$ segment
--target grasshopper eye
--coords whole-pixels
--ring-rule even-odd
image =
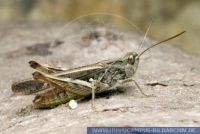
[[[134,55],[130,55],[128,58],[128,63],[133,65],[135,61],[134,57],[132,56]]]

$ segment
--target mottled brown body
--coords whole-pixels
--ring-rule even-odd
[[[106,79],[103,76],[105,69],[101,69],[104,67],[102,66],[107,66],[108,62],[110,65],[110,61],[106,61],[98,67],[96,66],[100,63],[93,64],[95,65],[81,67],[81,69],[77,68],[75,69],[71,69],[61,73],[54,73],[53,76],[39,72],[35,72],[33,75],[34,79],[43,81],[48,82],[51,86],[55,87],[54,88],[44,93],[40,94],[36,96],[33,102],[37,108],[50,108],[60,104],[64,104],[72,99],[81,99],[91,95],[92,91],[92,87],[89,81],[90,78],[95,79],[99,77],[103,77],[102,78],[103,83]],[[96,89],[96,93],[99,93],[109,89],[102,88],[101,89],[99,84],[99,88]],[[109,71],[107,72],[109,72],[106,76],[106,77],[110,76],[110,78],[116,76],[114,75],[118,72],[113,72],[113,74]],[[111,85],[111,80],[115,80],[113,79],[109,79]],[[86,85],[84,85],[84,81],[86,81]],[[56,78],[52,77],[54,76],[58,77]],[[65,81],[61,81],[64,79],[65,77]],[[68,78],[68,77],[72,77],[73,78]],[[59,89],[63,89],[64,90],[59,90]]]

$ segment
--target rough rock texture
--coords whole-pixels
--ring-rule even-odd
[[[49,53],[42,55],[36,51],[27,49],[36,44],[50,42],[54,38],[57,31],[59,31],[60,25],[55,24],[41,25],[36,24],[32,25],[20,24],[22,25],[12,25],[0,26],[0,44],[1,48],[0,53],[0,80],[0,133],[78,133],[86,133],[86,127],[91,126],[200,126],[200,120],[200,58],[186,54],[171,46],[167,45],[158,46],[144,55],[141,60],[138,71],[135,77],[139,84],[144,88],[147,93],[154,93],[157,97],[145,97],[141,95],[132,83],[125,85],[123,89],[126,92],[114,93],[109,97],[102,97],[95,100],[99,112],[92,111],[91,106],[91,101],[87,100],[80,103],[77,109],[71,110],[67,105],[61,105],[53,109],[45,110],[41,110],[33,109],[31,105],[34,95],[23,96],[13,94],[10,87],[12,82],[31,77],[32,70],[28,65],[28,60],[35,60],[39,62],[46,63],[56,66],[62,66],[70,68],[88,64],[104,59],[119,57],[129,51],[137,51],[138,45],[141,37],[133,33],[120,33],[115,31],[107,33],[104,28],[96,29],[104,34],[92,36],[80,31],[81,27],[75,26],[71,26],[60,39],[64,43],[55,47],[48,44]],[[153,41],[148,40],[148,44],[144,45],[143,49],[153,43]],[[43,45],[40,49],[44,49]]]

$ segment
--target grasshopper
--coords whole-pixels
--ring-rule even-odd
[[[72,100],[77,100],[82,99],[92,94],[92,108],[96,109],[94,105],[95,94],[111,90],[111,89],[117,85],[120,85],[124,83],[132,81],[143,95],[148,97],[154,94],[146,94],[136,81],[134,78],[134,75],[137,70],[139,62],[140,57],[147,51],[152,48],[162,43],[170,40],[179,36],[185,32],[185,31],[175,35],[157,43],[152,45],[144,50],[138,54],[135,52],[128,52],[122,57],[110,60],[105,60],[92,64],[72,69],[65,69],[56,67],[52,67],[47,65],[41,64],[35,61],[29,61],[30,66],[36,70],[33,74],[34,80],[30,80],[21,82],[14,83],[12,86],[12,90],[15,92],[20,88],[18,87],[25,88],[21,85],[26,84],[26,88],[33,85],[38,88],[36,90],[41,90],[45,89],[48,90],[35,96],[33,102],[36,108],[52,108],[58,105],[66,103]],[[49,83],[46,86],[45,83]]]

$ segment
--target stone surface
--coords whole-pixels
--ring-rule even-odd
[[[0,44],[1,48],[0,53],[0,83],[0,133],[66,133],[86,133],[86,127],[90,126],[200,126],[200,120],[200,57],[189,55],[171,46],[164,44],[153,49],[144,55],[141,59],[138,71],[134,77],[147,93],[154,93],[157,97],[145,97],[140,94],[135,86],[131,83],[124,85],[125,92],[121,93],[114,93],[108,97],[102,97],[95,100],[98,113],[91,110],[91,100],[87,100],[80,103],[77,108],[72,110],[66,105],[61,105],[53,109],[45,110],[32,109],[32,100],[35,95],[30,95],[26,96],[13,94],[11,90],[11,84],[15,81],[21,80],[26,78],[30,78],[33,71],[28,65],[28,60],[34,60],[56,66],[62,66],[67,68],[71,68],[99,61],[100,60],[113,58],[121,56],[127,52],[132,51],[138,51],[138,47],[141,37],[134,33],[126,32],[119,33],[113,30],[108,39],[107,34],[101,34],[98,36],[86,38],[87,34],[84,32],[80,32],[81,27],[75,26],[71,26],[60,39],[65,42],[57,47],[48,47],[50,54],[40,55],[36,53],[31,55],[26,52],[26,48],[35,44],[42,43],[51,42],[60,28],[61,24],[50,24],[46,25],[30,24],[12,25],[0,26]],[[154,42],[149,40],[142,49],[147,47]],[[108,29],[103,28],[104,32]]]

